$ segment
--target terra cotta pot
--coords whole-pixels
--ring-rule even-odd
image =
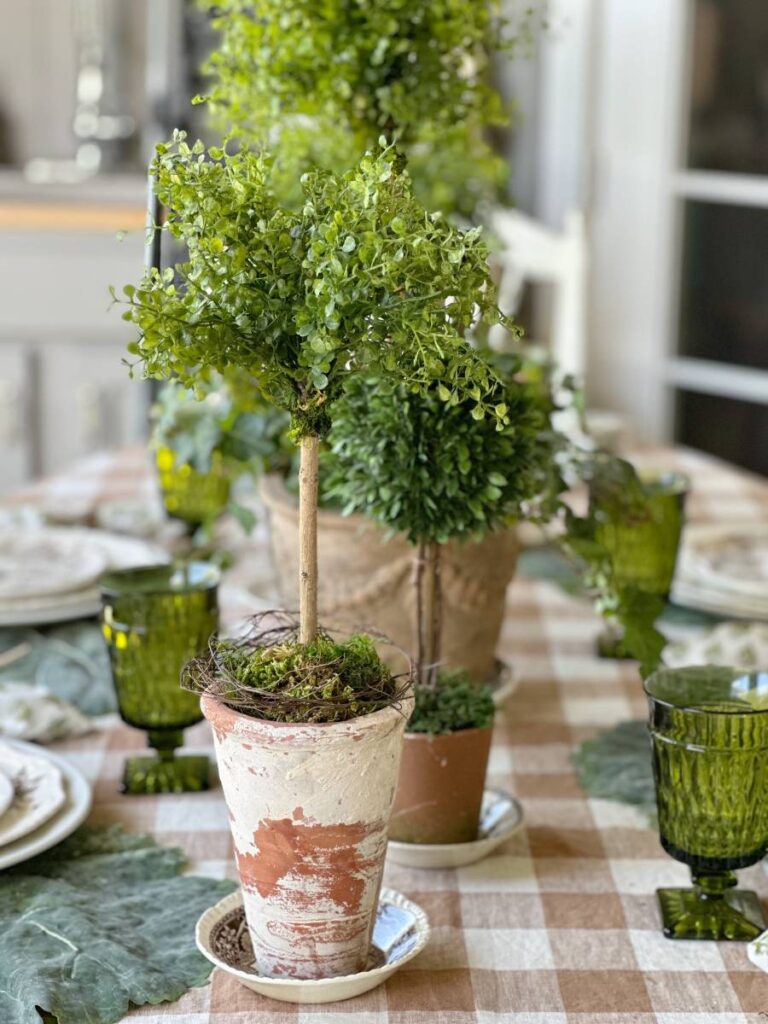
[[[392,707],[345,722],[325,724],[295,724],[264,721],[237,712],[211,695],[201,697],[202,712],[212,725],[220,777],[229,814],[247,921],[258,971],[262,976],[314,979],[348,974],[363,970],[368,956],[386,850],[388,822],[398,774],[404,728],[413,705],[410,697],[399,709]]]
[[[400,773],[390,824],[390,838],[397,841],[421,844],[440,844],[470,842],[477,838],[481,807],[492,735],[492,726],[432,736],[419,733],[408,733],[405,737]]]

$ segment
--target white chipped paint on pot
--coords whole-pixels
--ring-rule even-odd
[[[228,809],[246,917],[259,973],[266,977],[323,978],[362,971],[367,959],[386,852],[388,823],[398,776],[405,724],[413,707],[410,696],[400,709],[389,708],[342,723],[300,725],[265,721],[240,714],[208,694],[201,698],[202,711],[212,725],[220,777]]]

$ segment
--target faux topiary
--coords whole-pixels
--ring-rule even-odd
[[[351,381],[343,399],[336,404],[328,461],[326,493],[340,503],[345,512],[363,511],[391,530],[404,534],[416,548],[414,583],[416,593],[413,653],[419,685],[435,689],[440,665],[442,620],[441,577],[441,547],[452,538],[477,538],[524,515],[536,515],[539,498],[549,507],[554,498],[548,491],[552,449],[541,441],[551,432],[551,424],[539,398],[509,372],[506,383],[497,383],[492,399],[496,413],[506,421],[498,426],[478,415],[471,400],[463,399],[440,383],[424,393],[415,393],[401,385],[385,386],[377,379],[361,377]]]
[[[528,6],[514,24],[502,15],[501,0],[376,0],[333,0],[329,3],[299,0],[203,0],[200,4],[211,13],[220,38],[205,67],[211,83],[207,99],[218,125],[255,146],[267,144],[279,154],[279,187],[285,198],[300,199],[294,188],[300,172],[315,165],[338,172],[352,165],[383,131],[396,136],[407,157],[419,196],[429,208],[471,215],[480,199],[494,197],[507,176],[506,166],[489,145],[485,130],[507,120],[500,96],[492,84],[490,65],[493,54],[529,40],[538,14]]]
[[[369,369],[416,392],[430,394],[438,387],[448,402],[465,402],[478,422],[488,419],[501,432],[509,423],[508,407],[498,399],[498,382],[492,370],[465,342],[463,334],[478,314],[490,322],[507,322],[497,307],[486,261],[487,251],[476,230],[462,233],[436,214],[428,214],[412,194],[410,181],[391,146],[366,156],[344,176],[314,171],[303,177],[304,202],[290,210],[277,203],[271,187],[272,163],[266,154],[189,145],[179,133],[169,145],[161,145],[152,167],[158,195],[168,212],[165,229],[187,246],[188,260],[164,272],[148,270],[140,284],[123,289],[129,306],[123,316],[140,329],[132,349],[147,376],[176,376],[188,385],[234,369],[251,379],[254,397],[266,400],[291,414],[293,434],[301,449],[300,490],[300,644],[311,644],[317,636],[317,485],[319,444],[330,428],[332,406],[353,374]]]

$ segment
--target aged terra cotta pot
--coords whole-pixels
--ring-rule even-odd
[[[390,824],[390,838],[397,841],[421,844],[441,844],[471,842],[477,838],[481,807],[493,730],[491,726],[484,728],[473,728],[434,736],[418,733],[406,733],[400,772]]]
[[[363,515],[343,516],[334,510],[320,509],[318,515],[319,608],[322,620],[330,624],[355,628],[374,627],[406,652],[412,650],[415,594],[413,583],[414,548],[400,535],[391,536]],[[490,534],[481,541],[450,542],[443,547],[442,582],[442,662],[446,668],[464,668],[475,682],[493,681],[497,670],[495,653],[503,621],[507,587],[513,576],[520,548],[515,529],[509,528]],[[285,607],[298,607],[298,504],[280,477],[274,475],[262,478],[259,491],[269,513],[273,561]],[[394,672],[403,671],[402,657],[382,646],[379,653]]]
[[[398,774],[404,728],[414,704],[410,696],[398,708],[390,707],[346,722],[323,724],[295,724],[264,721],[235,711],[209,694],[201,698],[202,711],[212,725],[220,777],[229,813],[236,860],[243,892],[244,907],[258,971],[262,976],[314,979],[355,973],[365,968],[376,911],[387,842],[387,830]]]

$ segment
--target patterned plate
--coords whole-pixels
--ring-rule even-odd
[[[46,757],[31,753],[7,742],[0,742],[0,771],[11,780],[14,790],[14,799],[0,820],[0,848],[12,843],[38,828],[56,813],[64,803],[66,796],[61,772],[57,766]]]
[[[99,545],[88,541],[81,536],[69,536],[66,531],[42,529],[14,530],[0,533],[0,600],[8,601],[48,597],[81,589],[94,583],[107,566],[107,555]]]
[[[0,770],[0,819],[10,807],[14,800],[15,794],[14,786],[10,776]]]
[[[315,980],[261,977],[254,967],[251,943],[244,915],[241,890],[231,894],[204,913],[197,924],[196,937],[198,948],[208,960],[255,992],[281,1001],[318,1004],[348,999],[366,992],[378,986],[423,949],[429,937],[429,925],[424,911],[400,893],[382,888],[373,933],[370,957],[366,970],[353,975]]]

